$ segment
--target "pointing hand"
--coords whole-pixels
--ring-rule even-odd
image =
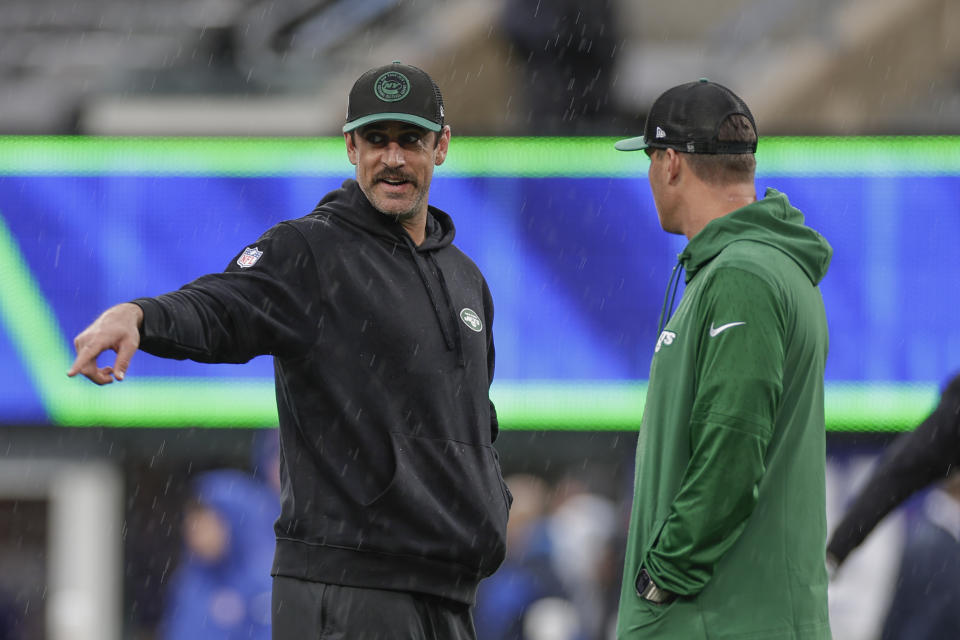
[[[106,310],[88,327],[75,338],[74,345],[78,355],[66,375],[72,377],[79,373],[99,385],[111,383],[113,379],[122,380],[140,341],[139,330],[143,317],[142,308],[132,303],[122,303]],[[106,350],[113,350],[117,355],[113,366],[98,367],[97,357]]]

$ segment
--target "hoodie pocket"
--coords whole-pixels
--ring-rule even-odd
[[[668,603],[662,604],[653,603],[640,597],[636,590],[636,581],[639,574],[639,570],[633,575],[633,591],[634,601],[632,604],[628,618],[630,628],[635,629],[647,627],[661,621],[666,614],[680,601],[679,597]]]
[[[490,575],[504,559],[508,498],[493,447],[450,440],[419,437],[398,433],[390,433],[394,466],[393,477],[383,491],[365,506],[364,538],[374,550],[458,563],[482,576]]]
[[[636,584],[644,560],[659,538],[666,521],[662,520],[655,525],[651,539],[639,557],[639,564],[635,569],[632,576],[632,597],[630,601],[629,612],[626,617],[629,629],[637,629],[647,627],[661,621],[665,614],[680,601],[679,597],[666,604],[659,604],[651,602],[642,598],[637,591]]]

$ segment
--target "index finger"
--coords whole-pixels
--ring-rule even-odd
[[[102,351],[97,350],[89,344],[78,348],[77,356],[71,367],[69,368],[67,373],[68,377],[72,377],[81,372],[87,364],[92,364],[96,368],[96,359]]]

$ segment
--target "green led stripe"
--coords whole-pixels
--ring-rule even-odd
[[[437,171],[436,176],[543,177],[626,177],[646,175],[648,161],[645,154],[627,154],[613,149],[614,138],[467,138],[452,140],[446,162]]]
[[[926,137],[892,137],[763,137],[757,153],[758,177],[794,176],[921,176],[960,175],[960,136]],[[613,150],[614,138],[469,138],[451,143],[451,153],[438,175],[542,177],[645,177],[648,161],[645,154],[638,152],[621,152]]]
[[[828,430],[843,431],[899,431],[910,430],[925,418],[937,404],[938,388],[936,384],[912,384],[846,382],[828,384],[826,388],[825,409]]]
[[[61,395],[58,410],[52,413],[58,424],[69,426],[218,427],[252,427],[275,426],[278,421],[272,380],[237,380],[194,378],[136,378],[131,374],[124,382],[98,388],[84,380],[70,381],[70,388],[60,382],[55,385]],[[505,430],[636,430],[642,417],[646,386],[644,382],[603,382],[585,381],[545,382],[503,381],[495,383],[490,395],[497,407],[501,428]],[[831,383],[826,388],[827,429],[831,431],[893,432],[910,430],[926,416],[937,402],[936,386]]]
[[[642,415],[647,384],[643,382],[603,382],[584,380],[580,381],[525,381],[495,382],[491,390],[491,397],[496,406],[501,427],[505,429],[595,430],[625,430],[636,429]]]
[[[303,138],[131,138],[57,137],[0,137],[0,175],[105,175],[272,176],[295,175],[346,177],[353,174],[341,137]],[[887,137],[763,137],[757,153],[759,177],[794,176],[923,176],[960,175],[960,136],[926,137],[891,136]],[[643,153],[614,151],[614,138],[453,138],[446,163],[437,170],[437,177],[483,177],[644,177],[648,161]]]
[[[888,136],[884,137],[844,137],[762,138],[757,153],[758,176],[827,176],[831,177],[854,176],[884,177],[891,176],[927,176],[960,175],[960,136],[927,137]]]
[[[134,361],[130,375],[123,381],[99,387],[82,378],[70,381],[71,387],[57,411],[51,411],[56,423],[64,426],[157,427],[180,427],[191,426],[231,428],[277,426],[278,418],[273,381],[269,379],[179,378],[136,378]]]
[[[601,382],[585,380],[558,382],[495,382],[492,393],[503,429],[590,430],[635,430],[639,425],[643,411],[646,382]],[[827,382],[825,392],[825,410],[828,431],[897,432],[910,430],[926,417],[936,404],[938,395],[937,384],[919,384]]]
[[[34,388],[38,390],[46,406],[51,410],[61,401],[57,392],[66,390],[67,379],[65,374],[70,363],[68,351],[55,315],[36,283],[0,211],[0,299],[0,330],[5,330],[19,356]]]
[[[136,175],[229,176],[349,175],[354,171],[347,159],[342,138],[264,139],[256,138],[103,138],[81,137],[0,137],[0,175]]]

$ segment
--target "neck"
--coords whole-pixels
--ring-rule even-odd
[[[700,188],[691,189],[686,208],[687,213],[683,233],[689,241],[711,221],[757,201],[754,183],[741,183],[719,187],[715,187],[701,183]]]
[[[419,246],[425,241],[426,230],[427,211],[425,210],[421,213],[419,213],[412,217],[401,220],[401,224],[411,238],[415,245]]]

